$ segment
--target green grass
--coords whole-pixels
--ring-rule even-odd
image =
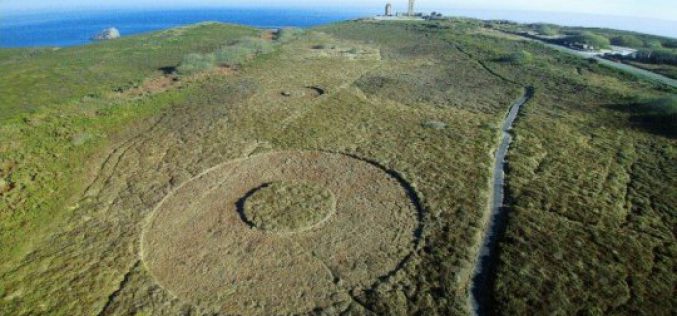
[[[275,39],[280,42],[285,43],[283,42],[288,42],[297,38],[303,34],[304,30],[297,28],[281,28],[283,29],[279,29],[275,35]]]
[[[527,51],[521,50],[520,51],[513,53],[502,58],[501,61],[520,65],[529,63],[529,62],[533,61],[533,55]]]
[[[0,121],[19,114],[34,111],[45,106],[78,101],[87,96],[98,97],[116,90],[127,89],[138,85],[147,77],[159,74],[178,65],[184,56],[190,53],[201,53],[212,52],[218,48],[238,38],[257,35],[258,31],[248,27],[217,24],[203,24],[199,25],[142,35],[126,37],[117,40],[90,44],[81,47],[1,50],[6,54],[0,56],[0,84],[3,88],[4,97],[0,101]]]
[[[39,240],[45,231],[55,227],[69,214],[71,205],[79,202],[73,197],[86,188],[86,177],[86,173],[96,162],[96,155],[114,141],[117,134],[125,135],[130,123],[158,114],[160,110],[183,98],[177,91],[140,100],[132,100],[113,94],[111,88],[129,84],[125,80],[141,81],[147,76],[157,76],[159,67],[176,65],[183,51],[205,49],[240,37],[245,34],[257,34],[255,30],[243,27],[214,24],[205,24],[85,46],[58,50],[38,49],[30,57],[25,54],[34,50],[22,49],[0,50],[6,54],[0,66],[12,70],[0,76],[0,80],[8,89],[7,97],[0,101],[1,116],[0,139],[4,140],[0,146],[0,161],[13,167],[3,167],[1,177],[5,183],[5,192],[0,197],[0,254],[9,261],[22,255],[35,240]],[[12,102],[19,97],[33,104],[30,108]],[[157,54],[157,59],[151,59],[149,54]],[[12,80],[21,73],[22,80]],[[106,70],[114,73],[106,76]],[[53,72],[56,66],[60,73]],[[34,89],[43,85],[45,89]]]
[[[350,295],[341,289],[335,296],[309,291],[302,301],[317,302],[316,294],[327,299],[316,307],[328,313],[365,313],[365,307],[378,314],[467,314],[467,287],[486,218],[493,154],[499,139],[498,129],[509,106],[525,86],[535,86],[535,96],[523,109],[512,131],[515,137],[509,153],[507,173],[509,224],[503,240],[495,287],[497,310],[504,314],[670,314],[674,304],[674,217],[677,143],[667,131],[651,129],[637,120],[637,116],[671,114],[674,90],[532,43],[503,35],[475,20],[458,19],[446,22],[347,22],[279,35],[275,51],[244,63],[230,76],[213,73],[160,93],[134,97],[107,93],[133,78],[140,80],[156,74],[161,67],[177,66],[188,53],[211,54],[259,31],[244,28],[214,25],[174,30],[82,47],[58,50],[0,50],[0,74],[0,82],[8,83],[10,98],[36,100],[33,112],[21,102],[3,105],[14,112],[0,124],[0,176],[5,183],[1,199],[0,310],[17,315],[43,313],[64,314],[133,313],[178,314],[185,311],[212,312],[184,304],[162,288],[139,256],[139,240],[153,210],[168,193],[214,166],[248,157],[265,163],[265,152],[306,150],[345,153],[377,163],[379,174],[397,175],[396,187],[407,184],[423,209],[419,244],[409,242],[390,257],[361,262],[350,255],[357,245],[389,245],[394,243],[379,237],[376,244],[344,227],[337,228],[344,237],[332,240],[330,234],[290,247],[286,265],[307,267],[309,260],[294,262],[292,258],[331,258],[327,267],[314,266],[294,280],[313,282],[335,274],[355,277],[335,278],[316,288],[350,287]],[[246,299],[248,292],[209,292],[211,303],[226,302],[243,305],[219,307],[273,314],[284,310]],[[224,247],[218,252],[247,274],[264,264],[281,269],[272,262]],[[190,231],[200,238],[238,233],[225,227],[219,200],[214,204],[199,204],[215,211],[206,226],[219,228]],[[35,64],[57,64],[68,60],[64,84],[81,90],[50,89],[54,76]],[[145,46],[181,47],[164,58],[136,59]],[[396,257],[405,261],[373,284],[365,282]],[[24,95],[33,85],[15,80],[19,73],[25,78],[43,78],[47,89]],[[176,199],[177,223],[190,226],[197,218],[179,211],[187,199]],[[206,276],[210,264],[200,264],[207,254],[193,253],[189,261]],[[526,63],[503,62],[503,57],[523,53],[533,57]],[[244,170],[240,169],[209,176],[217,184]],[[185,187],[187,196],[206,196],[215,187],[205,185],[194,192]],[[257,251],[270,240],[243,239],[243,244]],[[322,87],[326,94],[293,93],[283,97],[282,91],[305,91],[314,86]],[[84,65],[64,57],[76,53],[90,57]],[[273,274],[248,274],[249,280],[272,279]],[[344,187],[333,178],[323,180],[336,191]],[[360,193],[380,190],[378,186],[359,185]],[[245,47],[258,47],[261,41],[247,38]],[[358,211],[370,206],[359,200],[351,210]],[[287,306],[294,306],[292,293],[284,292]],[[264,293],[278,293],[272,280]],[[292,203],[281,199],[261,207]],[[414,236],[391,236],[400,243]],[[204,279],[204,284],[219,288],[213,279]],[[348,176],[357,171],[348,168],[338,176]],[[244,298],[234,303],[226,299],[232,295]],[[369,59],[351,57],[369,51]],[[397,217],[393,225],[410,222]],[[159,231],[156,241],[167,238]],[[316,241],[326,246],[308,247]],[[87,84],[78,87],[76,77]],[[100,70],[115,73],[105,77]]]
[[[611,44],[619,46],[630,47],[643,47],[644,43],[642,40],[635,36],[631,35],[620,35],[610,39],[611,43]]]
[[[25,249],[36,239],[41,238],[43,227],[52,227],[69,214],[69,206],[78,202],[73,197],[84,190],[86,183],[75,179],[87,178],[85,173],[98,151],[110,144],[115,133],[124,133],[123,128],[135,120],[154,115],[178,98],[175,92],[141,101],[127,102],[120,100],[90,100],[86,102],[70,104],[63,104],[57,109],[42,108],[28,118],[22,120],[6,121],[0,129],[0,138],[10,140],[0,145],[0,160],[16,165],[6,173],[4,179],[14,187],[0,196],[0,218],[2,254],[7,260],[22,255]],[[87,140],[81,140],[84,134]]]
[[[332,193],[323,188],[311,183],[304,183],[274,182],[258,190],[246,199],[243,212],[245,217],[258,229],[274,232],[291,233],[311,228],[335,212],[335,200]]]
[[[584,31],[577,34],[572,35],[571,37],[567,38],[567,40],[578,43],[582,43],[587,44],[592,46],[596,49],[600,49],[609,48],[610,44],[609,39],[601,35],[588,31]]]
[[[185,56],[177,68],[177,72],[183,75],[188,74],[192,74],[208,70],[215,66],[216,59],[214,54],[204,54],[192,53]],[[219,62],[223,62],[221,58],[219,58]]]
[[[536,93],[534,99],[526,105],[513,130],[515,138],[508,155],[507,181],[509,201],[509,223],[504,241],[500,244],[501,254],[495,290],[496,310],[503,314],[669,314],[674,301],[668,289],[675,281],[670,271],[675,259],[674,238],[671,232],[674,215],[670,205],[675,205],[675,171],[667,162],[675,159],[676,142],[667,129],[657,130],[637,121],[638,110],[646,109],[646,105],[637,105],[637,98],[662,101],[652,103],[649,112],[668,110],[673,89],[630,78],[626,75],[585,61],[568,57],[532,43],[493,41],[464,42],[475,56],[500,75],[523,84],[535,85]],[[498,51],[520,49],[530,51],[535,58],[532,64],[521,66],[492,62]]]
[[[672,115],[677,113],[677,96],[674,95],[665,97],[652,99],[642,103],[645,104],[645,111],[652,114],[661,115]]]
[[[274,51],[274,43],[264,39],[253,37],[245,37],[238,40],[236,43],[237,46],[242,47],[253,52],[253,53],[258,55],[261,54],[266,54],[270,53]]]
[[[677,66],[671,65],[666,65],[664,64],[660,65],[644,63],[628,60],[624,61],[625,62],[636,67],[651,71],[673,79],[677,79]]]
[[[558,35],[560,31],[558,26],[554,25],[544,24],[540,24],[536,26],[536,30],[539,34],[551,36],[556,35]]]
[[[198,54],[200,53],[192,53],[185,56],[177,68],[177,72],[181,75],[188,75],[206,71],[218,66],[227,66],[231,67],[240,66],[258,55],[268,54],[274,52],[274,44],[267,40],[251,37],[243,37],[230,44],[222,47],[212,53]]]

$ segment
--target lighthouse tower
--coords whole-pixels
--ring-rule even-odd
[[[414,16],[415,14],[414,6],[415,2],[415,0],[409,0],[408,4],[408,8],[407,15],[410,16]]]
[[[385,16],[391,16],[393,15],[392,10],[392,4],[389,2],[388,2],[385,7]]]

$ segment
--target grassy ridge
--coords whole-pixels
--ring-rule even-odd
[[[450,37],[463,34],[474,26],[463,23],[448,25],[409,23],[366,23],[341,23],[325,30],[336,36],[378,45],[384,58],[380,67],[361,77],[354,84],[367,98],[346,97],[328,103],[297,122],[291,131],[308,146],[336,146],[356,151],[360,156],[373,157],[384,164],[403,173],[415,186],[422,196],[426,210],[424,245],[404,274],[368,293],[367,300],[376,312],[386,314],[420,313],[461,315],[467,313],[465,288],[468,282],[478,236],[484,221],[484,210],[487,206],[492,151],[498,138],[497,128],[510,104],[520,93],[520,87],[489,72],[479,63],[456,48]],[[316,137],[321,131],[333,131],[324,137]],[[437,121],[436,128],[430,128],[430,121]]]
[[[515,128],[515,142],[509,154],[508,188],[512,213],[506,238],[501,246],[502,253],[496,286],[496,310],[506,314],[558,313],[634,313],[667,314],[674,305],[669,288],[675,281],[670,271],[675,259],[674,236],[670,232],[674,217],[670,205],[674,205],[675,169],[665,162],[675,160],[674,124],[657,130],[654,124],[637,124],[632,107],[642,108],[636,99],[668,97],[673,89],[639,80],[621,72],[557,52],[537,44],[516,40],[491,32],[472,22],[448,27],[444,35],[449,42],[496,76],[520,85],[533,85],[537,90],[535,99],[527,105]],[[521,50],[534,57],[519,63],[511,62],[504,57]],[[378,84],[386,88],[391,83],[380,80]],[[418,26],[422,29],[436,29],[440,26]]]
[[[673,235],[675,195],[675,168],[666,162],[675,160],[674,126],[660,129],[636,123],[633,115],[643,107],[636,99],[663,98],[675,93],[674,89],[630,78],[625,74],[585,61],[568,57],[541,46],[524,42],[511,42],[485,39],[477,42],[465,41],[466,47],[489,67],[503,76],[525,84],[533,84],[537,95],[525,108],[514,129],[515,139],[508,156],[509,168],[507,175],[510,216],[506,237],[501,245],[501,260],[496,283],[496,310],[506,314],[580,313],[591,314],[669,314],[675,302],[669,289],[676,283],[672,272],[676,255]],[[510,65],[496,61],[497,50],[509,50],[524,49],[536,57],[533,62],[516,70]]]
[[[87,184],[85,171],[93,168],[93,157],[101,156],[101,150],[115,140],[110,137],[124,131],[133,122],[158,114],[163,109],[185,98],[186,93],[175,91],[144,98],[134,98],[111,91],[120,88],[127,89],[139,84],[146,78],[160,75],[159,67],[175,67],[186,52],[214,49],[243,36],[258,34],[257,30],[245,27],[216,24],[205,24],[55,51],[48,49],[16,49],[0,50],[2,57],[0,67],[4,72],[0,79],[1,85],[8,90],[0,104],[0,140],[0,163],[6,167],[0,168],[0,178],[12,189],[0,195],[0,253],[7,263],[24,253],[34,239],[39,239],[45,229],[54,227],[73,209],[67,203],[76,203],[72,196],[84,189]]]
[[[3,97],[0,101],[0,120],[45,106],[71,101],[75,101],[85,96],[98,97],[115,90],[124,90],[140,85],[145,78],[176,66],[186,54],[211,52],[231,41],[246,35],[255,36],[259,31],[243,26],[228,26],[220,24],[203,24],[143,35],[126,37],[110,41],[70,48],[3,49],[0,55],[0,84],[3,88]]]
[[[421,242],[400,268],[369,286],[357,288],[338,306],[317,306],[326,313],[365,313],[365,309],[384,314],[467,314],[467,287],[486,213],[493,151],[497,145],[499,125],[512,101],[530,84],[537,92],[514,127],[515,141],[508,156],[510,223],[503,243],[496,287],[497,308],[507,314],[573,313],[668,313],[674,304],[669,287],[674,283],[674,222],[675,140],[663,130],[650,129],[632,119],[638,113],[626,110],[639,100],[665,98],[676,91],[485,28],[481,21],[459,20],[433,23],[393,23],[347,22],[318,28],[302,35],[291,32],[275,52],[247,63],[233,76],[210,75],[165,92],[133,98],[120,94],[87,97],[55,94],[56,106],[41,106],[32,114],[22,108],[0,128],[1,175],[13,186],[0,200],[9,212],[2,213],[2,258],[8,258],[0,274],[0,309],[17,315],[45,312],[68,314],[174,314],[205,311],[178,301],[161,288],[138,259],[138,239],[146,216],[169,191],[207,169],[230,159],[271,151],[306,149],[345,153],[375,161],[400,176],[419,196],[424,209]],[[205,40],[203,48],[184,52],[208,54],[249,30],[213,25],[149,34],[150,39],[162,35],[173,45],[190,45]],[[117,148],[118,161],[103,165],[93,193],[76,203],[88,176],[82,162],[107,153],[101,150],[111,143],[110,135],[123,128],[139,135]],[[36,77],[41,74],[20,56],[25,50],[0,51],[2,65],[14,62]],[[123,84],[92,77],[91,91],[109,91]],[[154,65],[128,77],[179,64],[183,55],[176,54],[168,65]],[[197,29],[205,31],[188,42],[175,39],[176,34]],[[256,302],[246,302],[248,310],[275,313]],[[95,50],[120,43],[115,41],[89,46]],[[138,58],[123,46],[115,48],[128,52],[122,58]],[[75,64],[70,71],[76,73],[84,69]],[[377,263],[364,262],[358,270]]]

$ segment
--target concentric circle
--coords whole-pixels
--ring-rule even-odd
[[[328,190],[318,185],[309,182],[289,181],[279,181],[268,183],[252,191],[242,199],[242,207],[240,211],[245,222],[258,229],[270,232],[288,234],[302,232],[316,227],[327,220],[334,213],[336,201],[334,195]]]
[[[260,314],[297,314],[350,301],[347,290],[369,287],[378,278],[394,271],[414,247],[418,224],[417,210],[399,181],[382,169],[370,163],[344,155],[316,152],[277,152],[229,162],[213,169],[183,185],[163,200],[151,216],[142,236],[142,258],[147,268],[159,284],[179,298],[209,311],[243,315]],[[305,229],[289,228],[295,234],[273,234],[249,225],[246,212],[248,194],[271,183],[307,183],[319,192],[332,192],[334,206],[331,214],[318,221],[319,216],[306,221]],[[289,194],[294,201],[307,195]],[[323,205],[322,199],[318,199],[313,205]]]

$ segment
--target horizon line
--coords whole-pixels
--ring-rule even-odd
[[[80,12],[87,11],[91,12],[111,10],[152,11],[162,11],[169,10],[173,11],[189,9],[229,9],[252,10],[274,10],[278,9],[305,10],[318,12],[333,11],[336,13],[346,12],[347,13],[361,13],[377,15],[380,11],[374,11],[377,6],[368,6],[340,7],[341,11],[336,11],[339,7],[330,6],[314,7],[294,5],[288,6],[275,5],[259,6],[215,5],[204,4],[202,5],[146,6],[131,6],[119,5],[91,6],[76,8],[55,8],[51,7],[18,9],[12,10],[0,10],[6,12],[0,15],[5,17],[56,12]],[[485,9],[461,7],[451,7],[439,9],[425,7],[416,11],[424,13],[439,12],[445,14],[450,14],[449,17],[465,17],[461,15],[453,15],[453,10],[485,12],[511,12],[540,13],[610,17],[648,19],[667,22],[677,22],[677,16],[674,20],[662,17],[655,17],[617,14],[590,13],[586,12],[564,11],[533,10],[525,9]],[[366,18],[372,15],[365,15]],[[489,20],[496,20],[497,18]]]

